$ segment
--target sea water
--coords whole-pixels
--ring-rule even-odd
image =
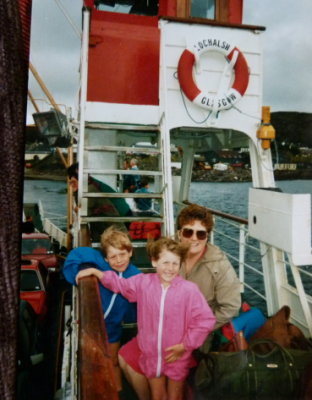
[[[66,181],[38,180],[25,180],[24,183],[24,196],[23,194],[24,203],[36,203],[41,202],[44,210],[44,215],[49,218],[58,226],[62,228],[66,227],[67,205],[67,185]]]
[[[248,216],[248,191],[252,186],[251,182],[227,183],[194,182],[191,184],[190,197],[189,201],[226,213],[245,218]],[[291,181],[280,181],[276,182],[276,187],[282,190],[283,192],[293,194],[312,194],[312,180],[293,180]]]
[[[238,216],[243,218],[247,218],[248,212],[248,190],[253,185],[249,182],[228,183],[196,182],[192,182],[190,190],[190,196],[189,200],[207,207]],[[51,215],[57,215],[65,217],[67,213],[67,185],[65,181],[35,180],[24,180],[24,202],[28,203],[41,201],[43,205],[45,212]],[[312,180],[294,180],[292,181],[280,181],[276,182],[276,186],[286,193],[307,193],[312,195]]]

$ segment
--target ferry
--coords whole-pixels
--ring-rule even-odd
[[[77,207],[69,202],[69,244],[74,247],[85,245],[100,248],[99,242],[89,238],[89,225],[96,222],[130,225],[137,222],[160,224],[162,236],[175,236],[175,216],[188,202],[195,153],[215,150],[249,148],[253,187],[249,190],[248,219],[226,214],[210,209],[215,219],[215,228],[209,240],[223,248],[232,248],[227,254],[239,276],[242,294],[253,304],[263,307],[269,317],[286,305],[291,309],[290,321],[302,330],[307,338],[312,337],[312,304],[311,203],[310,195],[285,193],[280,191],[275,181],[271,153],[271,144],[275,137],[274,129],[270,123],[270,107],[263,105],[263,58],[262,33],[265,27],[242,24],[243,0],[210,0],[206,2],[183,0],[136,1],[84,0],[82,4],[82,28],[80,78],[79,117],[66,121],[69,145],[67,165],[74,162],[72,148],[76,151],[79,168]],[[56,399],[118,399],[112,378],[112,366],[107,351],[105,329],[100,301],[95,282],[85,279],[73,291],[72,301],[65,306],[62,363]],[[138,213],[100,217],[90,216],[87,209],[93,199],[114,201],[118,199],[133,200],[148,197],[153,202],[154,212],[150,214]],[[138,174],[149,178],[153,191],[147,194],[126,192],[123,187],[124,176]],[[147,240],[139,238],[133,241],[135,247],[134,262],[144,271],[148,271],[148,263],[144,251]],[[105,192],[88,192],[88,180],[91,176],[103,182],[112,189]],[[124,169],[123,162],[130,156],[141,160],[139,171]],[[181,165],[180,174],[172,174],[173,155]],[[254,287],[254,281],[261,281],[263,291]],[[144,154],[151,162],[142,162]],[[136,326],[125,326],[130,331]],[[69,198],[74,199],[70,189]]]

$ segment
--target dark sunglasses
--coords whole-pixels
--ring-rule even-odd
[[[208,232],[204,230],[200,230],[194,231],[193,229],[187,228],[183,228],[181,232],[183,237],[186,238],[190,238],[192,237],[194,232],[196,233],[196,236],[198,240],[203,240],[207,239],[208,235]]]

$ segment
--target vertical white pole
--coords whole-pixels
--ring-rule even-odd
[[[241,283],[241,293],[245,292],[244,291],[244,285],[243,285],[245,274],[244,275],[245,269],[244,271],[245,257],[245,249],[246,245],[245,234],[245,226],[244,224],[240,224],[239,243],[239,279]]]
[[[174,219],[172,186],[171,165],[171,155],[170,136],[170,132],[167,127],[166,118],[167,93],[166,70],[165,38],[164,28],[162,29],[164,23],[162,20],[159,25],[161,34],[160,55],[160,91],[159,95],[160,101],[160,111],[163,115],[160,125],[163,156],[163,169],[165,192],[164,196],[165,228],[165,234],[170,236],[174,235],[175,231]]]
[[[80,208],[82,196],[83,188],[83,157],[84,147],[85,125],[85,113],[87,93],[88,60],[89,33],[90,17],[90,13],[88,9],[84,9],[83,14],[83,30],[82,39],[81,62],[80,61],[81,68],[81,81],[80,94],[79,115],[80,119],[79,128],[79,132],[78,155],[79,165],[78,178],[79,176],[78,185],[78,226],[80,230]],[[78,246],[78,232],[75,232],[74,241],[74,246]]]

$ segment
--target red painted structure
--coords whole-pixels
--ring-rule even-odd
[[[35,313],[42,319],[43,319],[46,314],[48,309],[47,302],[48,302],[47,285],[48,274],[44,266],[37,260],[22,260],[21,271],[20,299],[24,300],[30,303]]]
[[[158,16],[150,16],[116,13],[97,10],[94,6],[94,0],[85,0],[84,5],[91,9],[91,18],[89,44],[88,81],[87,101],[143,105],[158,105],[159,79],[160,33],[158,27],[158,17],[177,17],[178,0],[160,0]],[[226,19],[228,24],[242,24],[242,8],[243,0],[227,0],[227,14]]]
[[[88,87],[87,100],[92,101],[116,103],[158,105],[159,57],[159,41],[158,18],[145,16],[114,13],[92,10],[88,72]]]
[[[38,260],[43,264],[45,268],[49,269],[58,270],[59,266],[58,260],[53,250],[52,244],[50,238],[47,234],[43,233],[32,233],[28,234],[24,233],[22,235],[22,255],[23,259],[32,260]]]

